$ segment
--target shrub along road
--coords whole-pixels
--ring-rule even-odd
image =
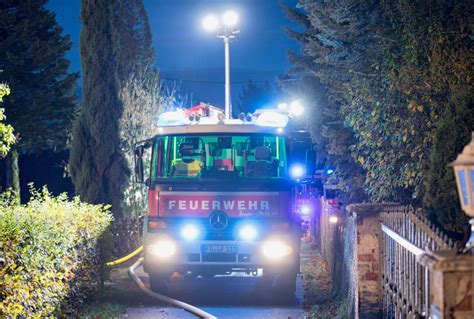
[[[31,199],[27,204],[18,205],[15,197],[8,197],[8,193],[0,194],[0,318],[22,318],[69,317],[77,311],[91,295],[100,287],[101,278],[102,252],[106,249],[100,249],[99,240],[108,228],[112,218],[106,207],[99,205],[92,205],[80,202],[79,198],[69,200],[66,194],[55,197],[45,187],[39,190],[31,189]]]

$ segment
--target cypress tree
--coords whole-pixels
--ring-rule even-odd
[[[121,146],[129,168],[133,168],[134,163],[133,150],[135,143],[151,137],[154,129],[156,120],[161,110],[159,80],[159,75],[154,65],[155,61],[155,55],[152,46],[152,37],[146,11],[141,0],[128,0],[126,1],[117,1],[114,7],[115,14],[113,15],[112,25],[114,32],[113,42],[116,61],[118,66],[116,75],[120,88],[120,97],[123,107],[123,113],[119,123]],[[140,214],[146,210],[147,204],[146,192],[141,185],[137,185],[129,174],[127,180],[127,185],[124,192],[123,205],[124,212],[127,216]]]
[[[81,13],[83,25],[81,33],[81,53],[83,76],[83,100],[82,111],[74,131],[70,163],[71,174],[77,192],[84,200],[94,203],[111,203],[113,214],[122,217],[136,197],[136,190],[131,190],[131,181],[132,149],[135,142],[151,135],[153,113],[157,113],[158,73],[154,66],[154,53],[151,47],[151,36],[145,10],[140,0],[129,1],[119,0],[111,1],[101,0],[97,1],[82,0]]]
[[[77,192],[83,200],[92,203],[107,203],[112,205],[114,213],[119,215],[123,190],[126,181],[124,177],[129,173],[125,159],[120,149],[120,143],[118,122],[122,114],[122,106],[118,97],[119,88],[115,76],[117,66],[113,50],[113,31],[108,17],[113,14],[111,1],[105,0],[82,0],[81,11],[82,26],[80,42],[80,49],[83,77],[83,98],[82,109],[73,134],[70,162],[71,176]]]
[[[12,186],[19,194],[19,181],[18,156],[22,153],[52,149],[56,150],[65,147],[77,109],[76,97],[74,92],[78,73],[68,74],[68,68],[71,62],[65,58],[65,54],[71,47],[70,37],[61,35],[63,30],[56,22],[54,13],[45,9],[46,0],[29,0],[25,1],[11,0],[2,0],[0,4],[0,71],[0,80],[8,83],[12,90],[11,95],[4,102],[6,121],[15,128],[15,133],[18,137],[17,142],[7,157],[7,186]]]

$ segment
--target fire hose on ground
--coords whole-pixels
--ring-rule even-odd
[[[192,314],[204,319],[216,319],[218,318],[198,308],[183,302],[166,296],[161,294],[156,293],[147,288],[135,272],[138,267],[142,265],[144,258],[140,257],[133,265],[128,268],[128,274],[142,292],[152,297],[169,304],[182,309]],[[143,251],[143,245],[130,254],[114,261],[108,262],[105,264],[108,266],[113,266],[124,262],[132,258]]]
[[[131,253],[121,258],[114,261],[108,262],[107,261],[106,266],[113,266],[124,262],[127,261],[143,251],[143,245],[141,245],[141,246]]]

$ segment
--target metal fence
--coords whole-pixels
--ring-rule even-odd
[[[394,206],[381,214],[382,240],[381,263],[382,275],[383,305],[384,318],[428,318],[430,305],[430,271],[419,262],[419,257],[428,251],[447,250],[457,250],[456,244],[425,218],[421,210],[415,210],[409,206]]]

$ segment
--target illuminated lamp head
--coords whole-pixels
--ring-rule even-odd
[[[218,18],[212,15],[209,15],[205,17],[204,18],[202,22],[202,26],[206,31],[211,32],[215,31],[218,28],[219,24]]]
[[[237,25],[239,18],[237,12],[231,10],[224,12],[222,19],[225,26],[229,27],[233,27]]]

